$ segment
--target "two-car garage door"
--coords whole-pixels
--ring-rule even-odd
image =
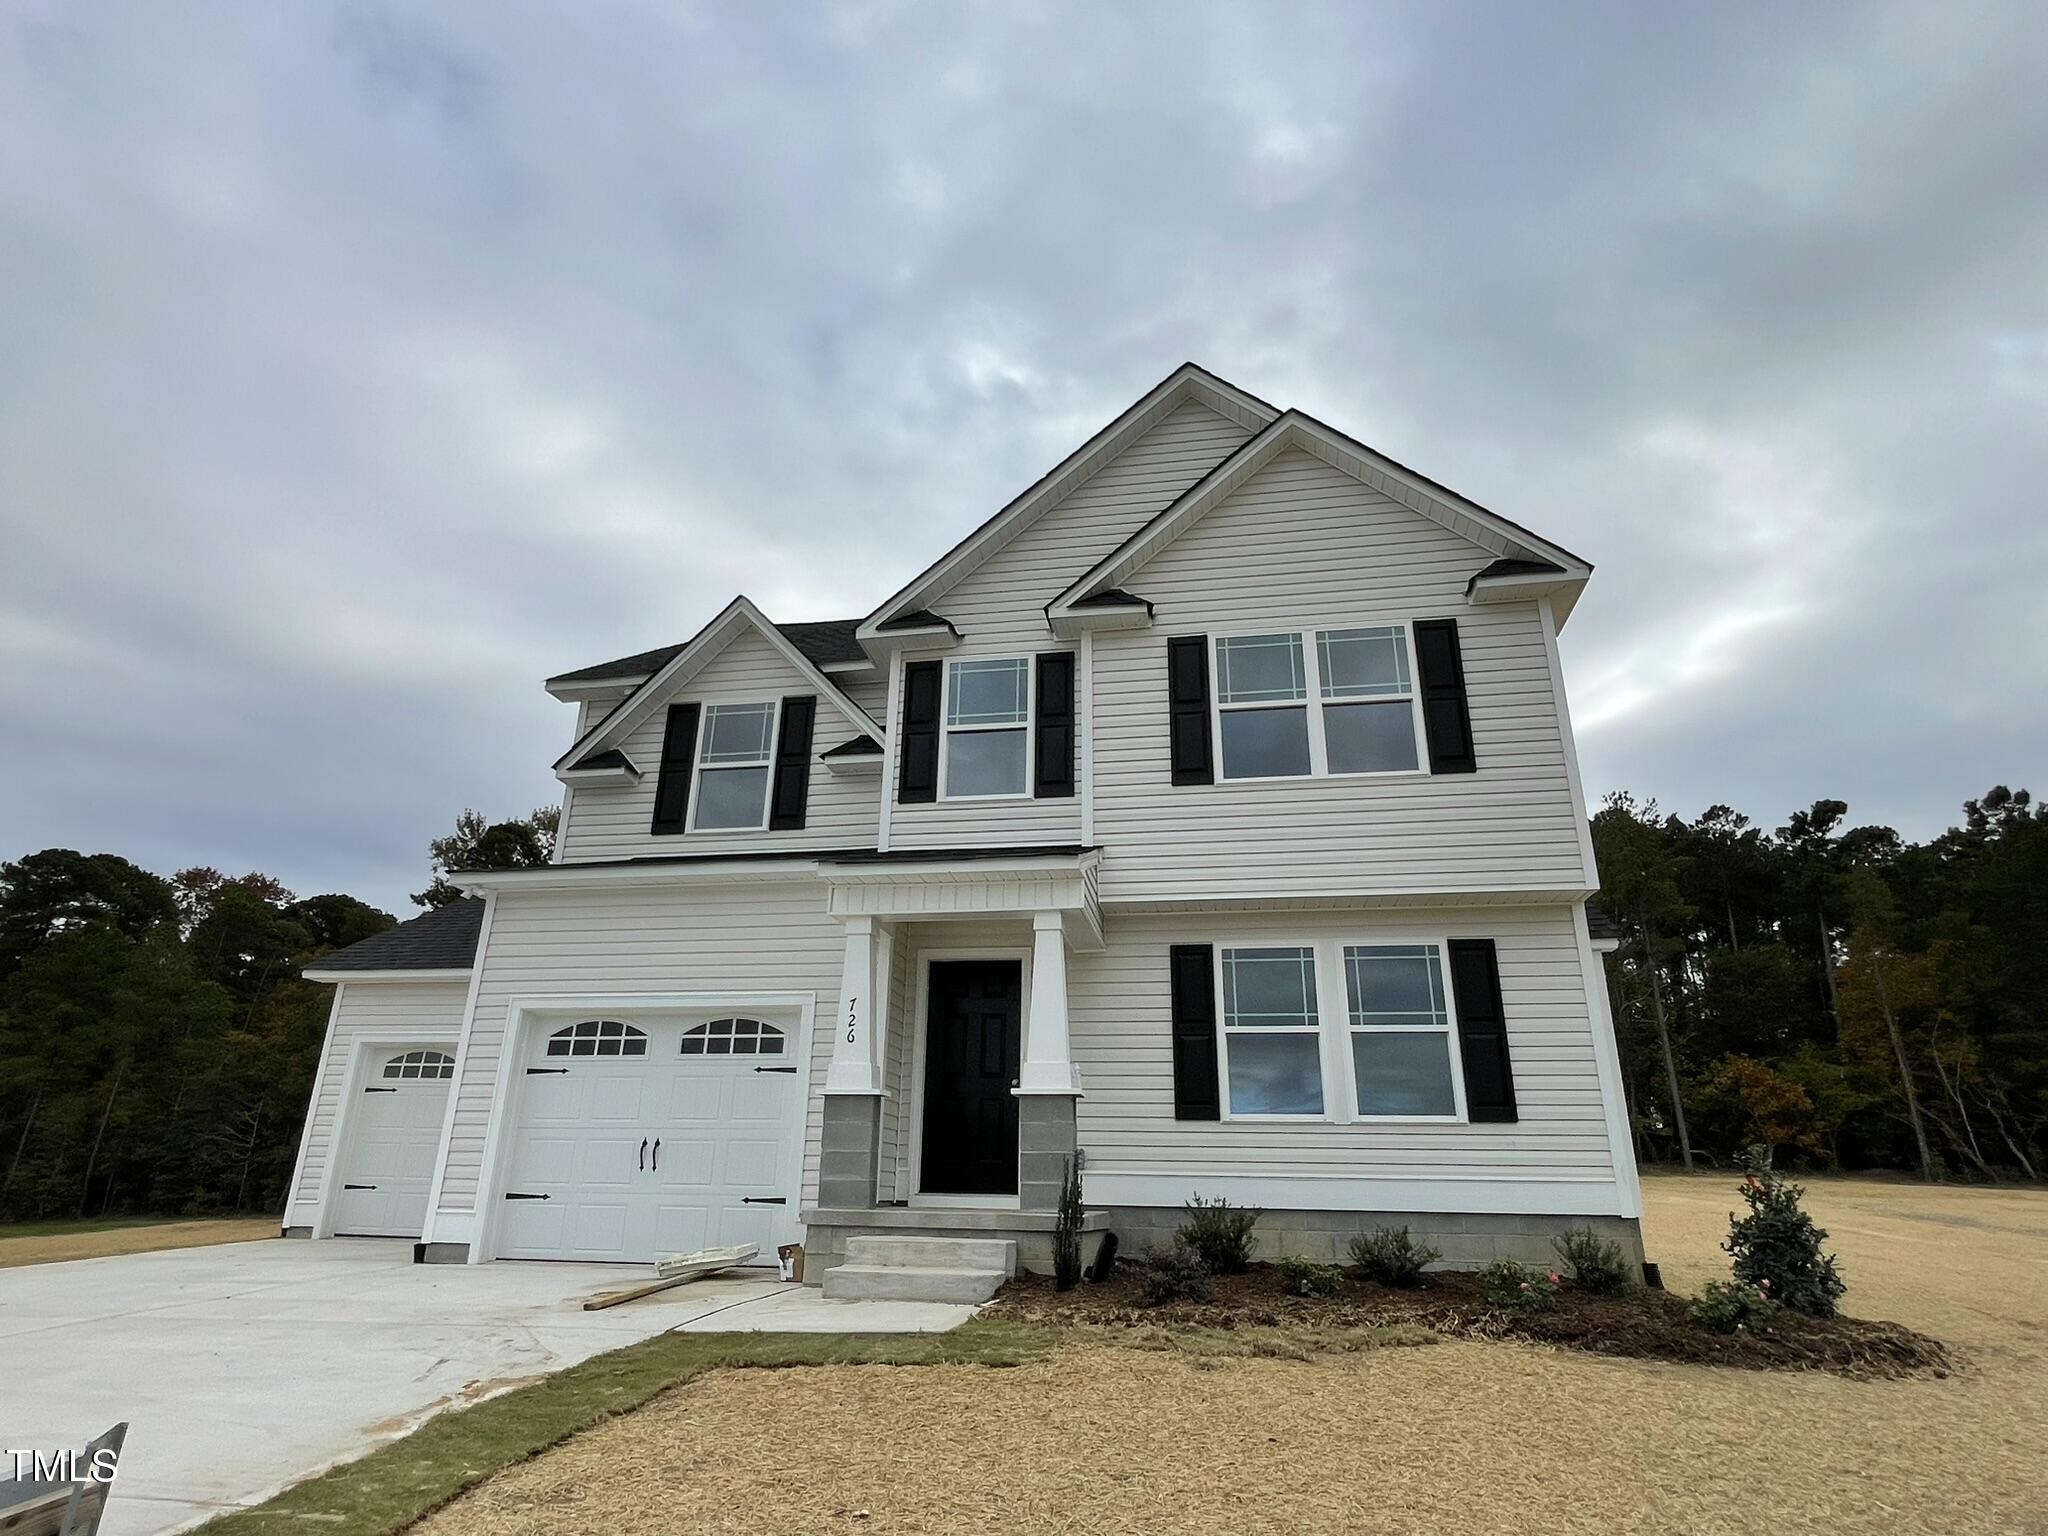
[[[796,1031],[790,1020],[722,1012],[716,1017],[592,1017],[543,1025],[531,1032],[504,1130],[509,1139],[494,1248],[497,1257],[641,1262],[701,1248],[751,1242],[760,1245],[759,1263],[773,1263],[775,1246],[795,1238],[805,1083]]]

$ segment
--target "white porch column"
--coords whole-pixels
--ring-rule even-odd
[[[886,930],[878,947],[876,920],[865,915],[844,918],[846,937],[838,1015],[833,1024],[833,1049],[824,1090],[827,1095],[882,1095],[879,1069],[880,1055],[876,1045],[877,986],[886,986],[886,973],[877,980],[877,947],[887,953]]]
[[[1066,941],[1062,913],[1043,910],[1033,915],[1033,952],[1029,1004],[1018,1093],[1023,1094],[1061,1094],[1079,1096],[1081,1092],[1071,1058],[1066,963]]]

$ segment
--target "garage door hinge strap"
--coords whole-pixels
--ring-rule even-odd
[[[795,1074],[798,1069],[793,1066],[757,1066],[752,1069],[757,1073]]]
[[[547,1200],[551,1198],[550,1194],[544,1193],[507,1192],[503,1197],[507,1200]]]
[[[530,1067],[525,1069],[526,1075],[565,1075],[569,1072],[569,1068],[534,1068]]]
[[[749,1204],[760,1204],[787,1205],[786,1197],[742,1197],[742,1203]]]
[[[353,1190],[372,1191],[376,1190],[378,1186],[371,1184],[364,1184],[346,1183],[342,1186],[344,1190]]]
[[[371,1086],[364,1089],[365,1093],[394,1093],[398,1091],[396,1088],[391,1087]]]

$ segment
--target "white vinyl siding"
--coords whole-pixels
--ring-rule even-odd
[[[441,1209],[461,1210],[473,1207],[511,999],[691,993],[816,993],[818,1018],[835,1015],[844,949],[844,928],[825,911],[821,884],[803,882],[652,887],[638,884],[545,891],[504,890],[495,901],[462,1078],[456,1085],[456,1106]],[[803,1169],[805,1201],[815,1188],[819,1129],[817,1102],[830,1052],[831,1030],[813,1031]]]
[[[874,847],[879,813],[879,776],[834,774],[818,757],[860,733],[830,701],[819,695],[815,714],[806,826],[799,831],[711,832],[653,836],[650,831],[667,710],[658,707],[619,747],[643,774],[635,786],[576,786],[570,799],[562,834],[564,863],[640,856],[755,851],[776,848],[844,849]],[[669,702],[756,704],[817,692],[759,633],[745,629]],[[881,684],[869,682],[862,689],[873,712],[879,716]]]
[[[1049,600],[1249,439],[1248,430],[1191,401],[1176,410],[948,590],[931,596],[926,605],[953,623],[963,637],[958,647],[941,653],[948,660],[1028,657],[1040,651],[1078,649],[1075,643],[1052,636],[1043,609]],[[1057,799],[947,800],[891,807],[891,844],[895,848],[1072,843],[1080,840],[1080,805],[1078,796]],[[887,768],[890,793],[894,793],[896,766],[892,758]]]
[[[1104,953],[1072,955],[1069,968],[1072,1049],[1086,1095],[1079,1103],[1079,1141],[1088,1153],[1088,1178],[1148,1176],[1182,1180],[1188,1193],[1212,1192],[1217,1180],[1232,1177],[1414,1181],[1441,1188],[1446,1181],[1547,1181],[1614,1187],[1615,1174],[1600,1092],[1587,994],[1571,907],[1549,906],[1135,915],[1111,919]],[[1520,1120],[1506,1124],[1317,1117],[1179,1122],[1174,1115],[1168,951],[1172,944],[1316,946],[1319,958],[1346,945],[1417,945],[1470,936],[1496,941]],[[1325,978],[1324,993],[1336,1002],[1345,996],[1341,978]],[[1348,1020],[1329,1020],[1334,1032],[1349,1037]]]
[[[1284,453],[1130,579],[1131,588],[1156,604],[1152,628],[1096,635],[1094,708],[1096,841],[1106,846],[1101,889],[1106,902],[1256,895],[1298,896],[1583,889],[1585,870],[1539,604],[1466,605],[1465,583],[1491,554],[1298,449]],[[1460,775],[1384,774],[1174,787],[1168,761],[1166,649],[1170,635],[1355,629],[1407,623],[1426,616],[1457,619],[1480,772]]]
[[[317,1199],[330,1158],[339,1106],[352,1053],[358,1040],[392,1038],[409,1041],[425,1031],[437,1031],[451,1051],[460,1034],[468,989],[467,979],[444,979],[432,981],[360,981],[341,984],[340,1000],[321,1056],[310,1113],[302,1133],[303,1159],[291,1203],[309,1206]],[[310,1224],[310,1214],[301,1221],[287,1224]]]

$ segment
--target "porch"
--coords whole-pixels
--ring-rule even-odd
[[[1047,849],[965,860],[952,856],[833,866],[828,872],[830,911],[845,927],[841,1002],[823,1096],[817,1204],[804,1210],[807,1279],[815,1283],[858,1245],[864,1262],[885,1251],[914,1252],[908,1245],[1012,1244],[1015,1267],[1049,1270],[1060,1185],[1078,1154],[1075,1108],[1084,1090],[1072,1061],[1067,978],[1069,953],[1103,947],[1092,849]],[[1101,1212],[1084,1221],[1084,1259],[1092,1259],[1107,1225]]]

